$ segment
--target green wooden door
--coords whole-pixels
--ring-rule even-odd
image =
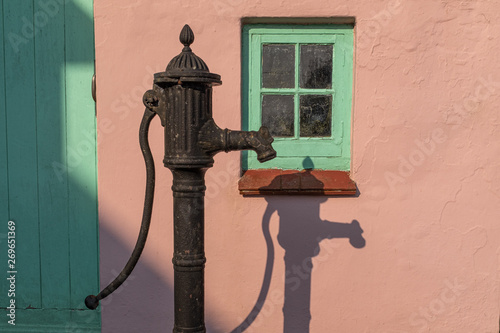
[[[83,301],[85,296],[98,290],[98,252],[95,106],[90,94],[90,84],[94,69],[93,4],[91,0],[1,0],[0,35],[3,39],[0,52],[0,271],[0,306],[3,314],[0,319],[0,332],[100,332],[100,312],[86,310]],[[9,314],[13,313],[11,304],[15,304],[15,322]]]

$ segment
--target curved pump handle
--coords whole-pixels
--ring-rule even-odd
[[[149,146],[148,135],[150,124],[156,113],[150,109],[158,102],[150,94],[146,93],[144,97],[144,103],[146,107],[139,131],[139,139],[141,148],[145,162],[146,168],[146,186],[145,201],[140,231],[135,247],[126,265],[117,277],[105,288],[97,295],[90,295],[85,298],[85,305],[90,309],[95,309],[99,306],[99,301],[111,294],[115,290],[120,287],[132,272],[140,257],[145,245],[151,220],[152,209],[154,197],[155,175],[154,160]]]

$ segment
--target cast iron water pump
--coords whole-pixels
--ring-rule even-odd
[[[205,185],[204,176],[207,169],[213,166],[213,157],[217,152],[252,149],[256,151],[258,160],[262,162],[272,159],[277,155],[271,145],[273,140],[267,128],[261,127],[259,131],[234,131],[218,128],[212,117],[212,87],[221,84],[220,75],[210,73],[204,61],[193,53],[190,47],[194,40],[194,34],[189,26],[185,25],[180,34],[180,41],[184,46],[182,52],[171,60],[165,71],[155,74],[153,89],[146,92],[143,99],[146,108],[140,128],[140,143],[146,164],[147,174],[146,196],[140,233],[131,257],[122,271],[111,283],[96,296],[90,295],[85,300],[86,307],[96,309],[100,301],[119,287],[131,273],[141,254],[145,244],[150,222],[153,202],[155,178],[154,163],[148,141],[148,131],[151,120],[158,115],[165,130],[165,150],[164,165],[171,170],[173,175],[174,219],[174,253],[173,257],[174,273],[175,324],[173,333],[199,333],[206,332],[204,321],[204,267],[206,260],[204,252],[204,199]]]

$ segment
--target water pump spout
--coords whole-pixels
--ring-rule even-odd
[[[267,127],[262,126],[258,131],[234,131],[227,129],[222,130],[221,128],[217,126],[213,120],[209,120],[201,129],[199,135],[199,144],[208,154],[213,155],[221,151],[230,152],[228,151],[243,150],[254,150],[257,154],[257,158],[261,163],[272,159],[276,157],[276,153],[271,144],[274,140],[271,135]]]

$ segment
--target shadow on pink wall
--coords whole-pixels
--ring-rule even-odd
[[[347,223],[330,222],[319,218],[320,205],[328,200],[326,197],[303,197],[299,204],[291,206],[286,196],[270,196],[265,198],[268,204],[262,219],[262,229],[267,245],[267,261],[262,286],[255,305],[243,322],[230,333],[240,333],[245,331],[254,321],[261,311],[268,295],[273,270],[275,253],[269,228],[271,217],[276,211],[279,216],[279,225],[278,242],[285,251],[285,276],[283,314],[284,324],[283,333],[309,333],[311,293],[311,278],[313,269],[312,258],[318,256],[320,249],[319,244],[323,239],[347,238],[354,248],[363,248],[365,244],[360,225],[357,220]],[[128,280],[114,293],[102,301],[102,332],[158,332],[167,330],[173,327],[173,290],[155,270],[144,261],[140,261]],[[117,275],[128,258],[131,250],[100,221],[100,243],[106,245],[106,253],[101,253],[101,285],[106,285]],[[213,329],[207,320],[208,333],[227,333]]]
[[[347,238],[352,246],[359,249],[364,247],[366,242],[362,235],[363,231],[358,221],[353,219],[351,223],[332,222],[320,219],[320,206],[329,199],[325,196],[295,196],[294,204],[290,204],[290,196],[264,196],[268,204],[262,218],[262,231],[266,242],[267,250],[266,266],[262,286],[255,305],[248,315],[231,333],[242,333],[252,325],[261,312],[268,297],[273,271],[275,253],[270,228],[271,217],[276,212],[279,217],[278,243],[284,250],[285,276],[283,296],[283,333],[308,333],[311,319],[311,280],[313,268],[312,258],[317,257],[317,261],[328,261],[328,256],[319,256],[321,240],[337,238]],[[116,292],[102,301],[103,320],[102,324],[103,332],[134,332],[143,331],[159,332],[173,327],[173,288],[156,271],[154,267],[150,267],[140,260],[131,276]],[[107,223],[100,222],[100,243],[106,245],[106,253],[101,255],[101,285],[106,285],[116,277],[131,250],[106,227]],[[278,176],[271,181],[269,185],[259,188],[265,191],[283,180]],[[310,158],[304,158],[304,168],[315,168]],[[311,181],[316,182],[317,188],[324,188],[323,183],[310,174]],[[206,324],[208,332],[219,333],[208,320]],[[115,297],[119,302],[112,302]]]
[[[318,256],[320,249],[319,243],[324,239],[343,238],[348,238],[351,245],[355,248],[363,248],[366,242],[362,235],[363,231],[358,221],[353,219],[351,223],[343,223],[327,221],[320,218],[320,205],[329,199],[323,196],[307,197],[302,197],[298,204],[290,205],[289,197],[285,196],[265,196],[268,205],[262,219],[262,228],[267,246],[267,261],[261,291],[253,308],[240,325],[231,331],[231,333],[240,333],[245,331],[254,321],[261,311],[267,298],[271,281],[275,253],[269,227],[271,218],[274,212],[278,212],[279,220],[278,242],[285,251],[284,261],[285,267],[284,299],[283,310],[284,322],[283,333],[308,333],[311,319],[310,305],[311,301],[311,279],[313,268],[312,258]],[[268,187],[273,188],[274,183],[281,181],[276,177]]]
[[[174,326],[173,315],[174,311],[173,304],[173,290],[156,271],[154,267],[150,267],[143,259],[139,261],[133,272],[120,288],[106,298],[101,301],[102,313],[102,332],[161,332],[170,330]],[[109,284],[119,273],[128,259],[132,250],[127,246],[104,225],[108,224],[100,220],[100,243],[105,245],[106,252],[101,251],[100,270],[101,287]],[[170,264],[167,262],[163,262],[158,265]]]

